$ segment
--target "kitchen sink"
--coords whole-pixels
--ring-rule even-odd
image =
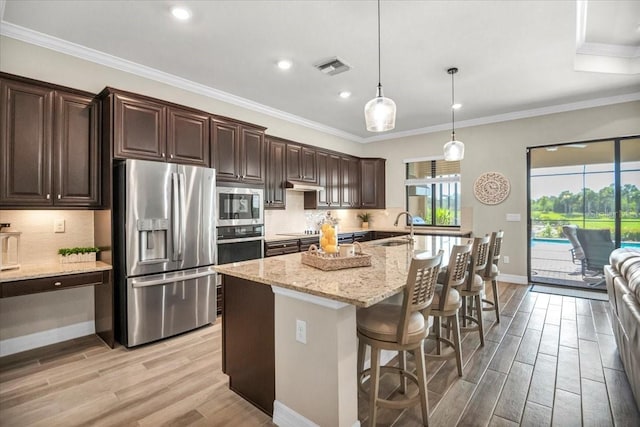
[[[374,244],[377,246],[392,246],[407,245],[411,242],[408,240],[390,240],[378,243]]]

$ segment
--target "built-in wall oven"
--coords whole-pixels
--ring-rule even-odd
[[[217,260],[216,264],[224,264],[262,258],[264,249],[264,224],[263,217],[264,207],[263,202],[264,190],[259,188],[249,188],[217,187],[217,216],[216,220]],[[218,314],[222,313],[222,292],[221,283],[217,283],[217,300]]]
[[[217,227],[217,240],[218,250],[217,252],[218,260],[217,264],[223,264],[261,258],[263,257],[264,239],[264,225],[247,225],[245,226],[231,226]]]

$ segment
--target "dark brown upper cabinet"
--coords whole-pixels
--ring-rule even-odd
[[[286,178],[290,181],[297,181],[316,184],[317,180],[316,168],[317,168],[316,150],[308,147],[297,144],[287,143],[286,162],[287,167],[286,170],[287,174]]]
[[[113,157],[119,159],[139,159],[171,162],[209,167],[209,115],[203,112],[182,107],[151,98],[110,88],[106,88],[101,94],[113,112],[110,116],[113,122],[109,124],[113,147]]]
[[[319,151],[317,153],[317,167],[318,185],[325,188],[317,193],[305,193],[305,209],[322,208],[340,208],[340,156],[336,154]],[[315,207],[313,202],[315,199]]]
[[[99,129],[100,111],[100,102],[94,97],[84,96],[61,92],[57,91],[54,124],[54,192],[55,196],[54,205],[59,206],[86,206],[95,207],[100,205],[100,178],[101,174]]]
[[[188,110],[171,107],[168,111],[167,149],[169,161],[185,164],[190,164],[198,166],[209,166],[209,134],[210,130],[209,121],[209,115]]]
[[[130,158],[152,160],[166,160],[166,106],[160,103],[122,93],[114,93],[109,96],[113,105],[113,122],[112,126],[113,138],[113,152],[114,158],[125,159]]]
[[[285,187],[286,179],[285,166],[286,150],[287,144],[283,141],[271,138],[266,138],[267,154],[266,176],[265,187],[265,208],[272,209],[284,209],[286,205],[286,192]]]
[[[347,208],[359,208],[360,206],[361,181],[360,174],[360,162],[358,158],[350,157],[340,157],[340,206]]]
[[[235,182],[257,185],[263,185],[265,181],[265,155],[264,128],[226,119],[212,118],[211,123],[211,137],[212,141],[211,164],[215,168],[218,181]]]
[[[99,207],[101,202],[100,154],[100,105],[93,95],[13,76],[1,75],[0,81],[0,150],[2,154],[1,167],[0,203],[2,207],[15,208],[52,207]]]
[[[385,166],[386,160],[379,158],[361,158],[360,163],[361,201],[361,208],[378,209],[386,209],[385,192]]]

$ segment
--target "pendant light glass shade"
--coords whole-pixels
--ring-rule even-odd
[[[455,110],[454,106],[456,105],[454,98],[454,74],[458,72],[457,68],[453,67],[448,69],[447,73],[451,75],[452,81],[452,100],[451,104],[452,114],[452,132],[451,141],[447,142],[443,147],[444,153],[444,157],[445,161],[458,161],[463,159],[464,155],[464,144],[460,141],[456,140],[455,131]]]
[[[452,140],[448,142],[444,145],[444,159],[447,161],[458,161],[463,159],[464,155],[464,144],[460,141],[455,140],[455,132],[452,135]]]
[[[391,130],[395,128],[396,109],[396,105],[394,101],[389,98],[384,97],[382,89],[381,80],[380,27],[380,0],[378,0],[378,73],[379,79],[376,97],[368,102],[364,108],[366,127],[367,130],[373,132],[381,132]]]
[[[395,128],[396,109],[396,105],[394,101],[383,96],[382,86],[378,84],[377,92],[377,96],[366,104],[364,109],[366,125],[367,130],[373,132],[379,132],[391,130]]]

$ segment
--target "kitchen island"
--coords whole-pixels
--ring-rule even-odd
[[[332,271],[322,271],[301,263],[299,253],[217,266],[216,270],[223,275],[223,371],[230,376],[230,388],[272,416],[278,426],[358,426],[356,361],[357,357],[356,307],[369,307],[401,292],[405,285],[409,265],[414,251],[427,251],[431,256],[443,248],[447,260],[452,246],[460,242],[461,238],[444,236],[416,236],[414,246],[403,244],[401,238],[386,239],[363,244],[363,251],[372,256],[372,266]]]

